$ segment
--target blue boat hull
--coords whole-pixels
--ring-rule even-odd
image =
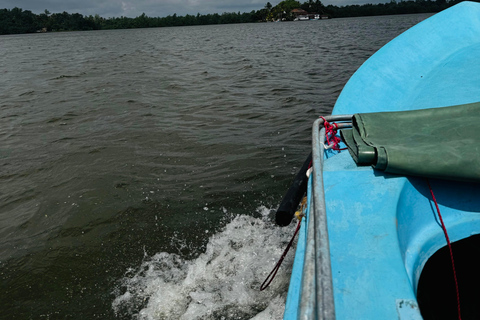
[[[417,290],[421,273],[428,259],[438,250],[446,245],[445,237],[436,219],[427,183],[424,178],[404,177],[376,172],[370,167],[358,167],[346,151],[325,160],[323,174],[333,290],[334,312],[326,316],[319,311],[303,312],[315,306],[300,307],[305,291],[301,281],[312,271],[305,267],[305,249],[309,239],[304,222],[300,233],[285,311],[284,319],[321,319],[325,318],[348,319],[422,319],[417,300]],[[345,86],[333,110],[334,115],[364,112],[395,111],[441,107],[471,103],[480,101],[480,3],[463,2],[420,23],[390,42],[363,64]],[[480,185],[472,183],[431,180],[451,242],[480,233]],[[316,193],[310,182],[309,194]]]

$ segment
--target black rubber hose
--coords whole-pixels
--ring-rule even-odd
[[[299,172],[297,174],[291,186],[285,195],[276,213],[276,223],[281,226],[285,226],[289,225],[292,220],[296,210],[301,200],[307,189],[307,183],[308,179],[306,173],[309,168],[311,164],[312,158],[312,154],[310,153]]]

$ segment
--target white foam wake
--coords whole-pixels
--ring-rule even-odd
[[[265,320],[282,319],[285,301],[294,255],[294,249],[289,253],[270,287],[264,291],[259,291],[259,287],[276,263],[294,232],[295,225],[284,228],[277,227],[268,219],[269,209],[262,207],[257,210],[263,215],[260,219],[244,215],[237,216],[220,232],[211,237],[206,247],[206,251],[193,260],[186,260],[175,254],[162,252],[146,259],[138,270],[133,271],[122,280],[122,294],[118,294],[112,305],[115,312],[119,315],[130,315],[135,319],[180,319],[184,320],[209,319],[246,319]]]

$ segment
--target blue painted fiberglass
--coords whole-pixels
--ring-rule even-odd
[[[302,319],[422,319],[416,297],[420,274],[428,259],[438,250],[446,245],[444,234],[436,218],[427,183],[424,178],[405,177],[378,172],[370,167],[358,167],[346,151],[324,160],[323,175],[333,291],[334,311],[326,312],[318,305],[322,290],[317,291],[316,302],[308,302],[309,291],[325,285],[319,279],[319,268],[309,269],[307,265],[312,257],[305,253],[311,237],[304,222],[301,228],[284,316],[285,320]],[[418,24],[387,44],[363,64],[347,83],[337,101],[332,115],[365,112],[397,111],[458,105],[480,101],[480,3],[462,2]],[[480,233],[480,185],[472,183],[430,180],[451,241],[457,241]],[[318,191],[309,180],[309,205]],[[309,207],[309,216],[316,209]]]

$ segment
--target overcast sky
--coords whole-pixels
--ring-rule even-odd
[[[84,15],[93,15],[98,14],[104,18],[121,16],[136,17],[144,13],[148,16],[153,17],[164,17],[175,13],[182,16],[188,14],[195,15],[198,13],[203,14],[212,13],[235,12],[249,12],[253,10],[258,10],[264,7],[268,0],[0,0],[0,8],[4,8],[11,9],[18,6],[24,10],[29,10],[37,14],[42,12],[46,9],[53,13],[57,13],[65,11],[69,13],[80,13]],[[380,3],[386,3],[390,0],[326,0],[321,2],[325,5],[331,4],[339,6],[351,4]],[[282,0],[269,0],[272,5],[276,5]],[[300,0],[301,4],[306,0]]]

